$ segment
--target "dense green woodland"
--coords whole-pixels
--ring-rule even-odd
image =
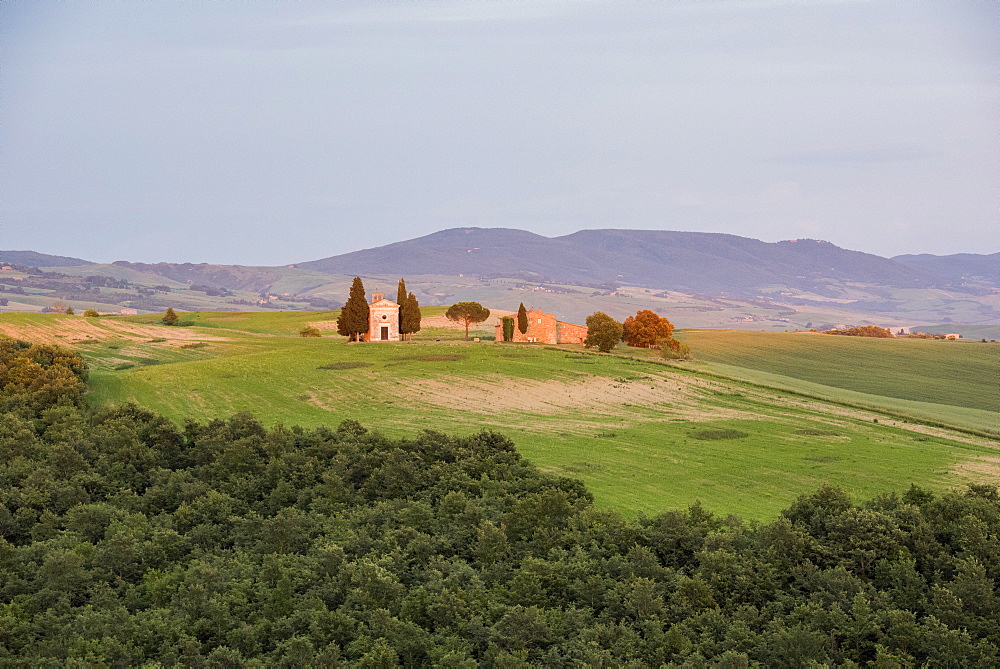
[[[349,421],[334,429],[265,428],[248,415],[179,426],[135,405],[84,410],[85,367],[75,353],[3,339],[0,361],[0,665],[14,665],[359,666],[683,666],[932,665],[993,667],[1000,663],[1000,499],[990,487],[937,495],[915,488],[857,505],[833,487],[803,497],[769,525],[750,525],[693,507],[633,521],[593,506],[590,494],[575,480],[548,476],[520,458],[512,442],[493,432],[460,439],[429,431],[405,440],[388,439]]]

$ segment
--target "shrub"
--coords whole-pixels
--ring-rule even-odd
[[[411,356],[413,357],[400,358],[400,360],[412,361],[435,362],[448,362],[464,360],[467,356],[463,354],[421,354],[423,355]]]
[[[316,327],[307,325],[299,331],[300,336],[305,337],[315,337],[317,338],[321,336],[320,330]]]
[[[374,364],[370,362],[358,361],[347,361],[343,362],[337,362],[319,366],[316,368],[323,370],[342,370],[368,367]]]
[[[688,344],[680,342],[676,339],[670,338],[669,340],[660,340],[660,356],[665,359],[676,360],[688,360],[692,358],[691,350]]]
[[[691,436],[696,439],[703,440],[723,440],[747,438],[751,435],[746,432],[734,429],[704,429],[693,433]]]
[[[89,308],[84,311],[83,316],[89,318],[95,318],[99,317],[99,313],[92,308]]]

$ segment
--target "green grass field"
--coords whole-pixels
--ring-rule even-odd
[[[770,386],[783,388],[835,401],[868,406],[907,416],[985,432],[1000,432],[1000,344],[971,341],[947,341],[900,338],[888,339],[837,336],[808,333],[782,333],[721,330],[688,330],[678,335],[694,349],[696,359],[683,367]]]
[[[329,320],[331,312],[223,313],[183,314],[187,327],[158,327],[153,316],[101,319],[106,336],[74,342],[92,366],[90,403],[135,401],[175,420],[212,418],[247,410],[269,424],[335,425],[348,417],[392,436],[412,435],[426,429],[465,434],[489,428],[509,434],[524,455],[545,470],[582,479],[601,505],[632,514],[684,507],[698,500],[714,512],[769,519],[798,495],[831,482],[862,498],[907,487],[912,483],[939,489],[971,482],[1000,483],[998,444],[943,430],[913,431],[881,415],[666,365],[627,348],[618,355],[594,354],[581,348],[463,342],[463,332],[438,327],[420,332],[414,342],[394,344],[347,344],[341,337],[301,338],[295,334],[306,323]],[[829,364],[831,355],[808,346],[843,346],[843,338],[741,333],[722,334],[729,345],[763,356],[762,347],[798,346],[787,360],[817,358],[801,368]],[[892,349],[875,350],[883,377],[899,371],[907,383],[932,384],[909,365],[935,349],[910,347],[903,362],[891,363]],[[988,386],[975,372],[951,377],[955,397],[976,398],[974,389]],[[42,318],[63,326],[71,316],[16,315],[34,328]],[[788,361],[770,381],[811,383],[821,388],[839,389],[793,378]],[[698,354],[711,360],[710,346],[697,343],[701,333],[686,334]],[[123,336],[115,323],[141,329],[142,335]],[[940,405],[990,416],[997,414],[981,408]],[[982,350],[959,342],[954,349],[978,356]],[[865,388],[870,394],[881,389],[873,379]]]
[[[773,373],[850,390],[904,399],[999,411],[998,375],[1000,371],[1000,346],[973,342],[899,338],[889,339],[838,336],[809,333],[740,332],[724,330],[693,330],[684,333],[684,340],[694,348],[698,361],[715,362]]]

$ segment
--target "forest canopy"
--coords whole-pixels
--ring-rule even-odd
[[[408,439],[390,439],[349,420],[334,428],[266,427],[247,414],[179,426],[134,404],[87,410],[74,384],[40,382],[33,402],[18,401],[33,387],[28,368],[42,379],[55,366],[81,381],[85,371],[70,352],[24,347],[1,341],[0,366],[19,370],[0,427],[0,663],[26,665],[100,664],[287,665],[582,665],[603,666],[720,663],[726,666],[883,663],[997,666],[999,641],[997,583],[1000,576],[1000,502],[996,489],[980,486],[940,495],[914,488],[861,503],[829,486],[800,498],[771,524],[757,525],[715,515],[698,505],[632,521],[598,507],[580,482],[543,473],[521,457],[508,437],[490,431],[459,438],[429,431]]]

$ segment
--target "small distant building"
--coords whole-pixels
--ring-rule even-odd
[[[399,322],[399,313],[400,305],[385,298],[383,293],[372,293],[372,301],[369,305],[369,324],[368,331],[365,341],[371,342],[384,341],[400,341]]]
[[[558,321],[554,315],[532,308],[527,312],[528,322],[527,332],[522,334],[516,324],[516,315],[512,342],[556,344],[572,343],[584,345],[588,329],[584,326]],[[495,325],[496,341],[503,341],[502,319]]]
[[[944,334],[944,339],[949,340],[957,340],[962,338],[961,334],[954,333]]]
[[[138,310],[134,308],[122,308],[119,313],[122,315],[138,315]]]

